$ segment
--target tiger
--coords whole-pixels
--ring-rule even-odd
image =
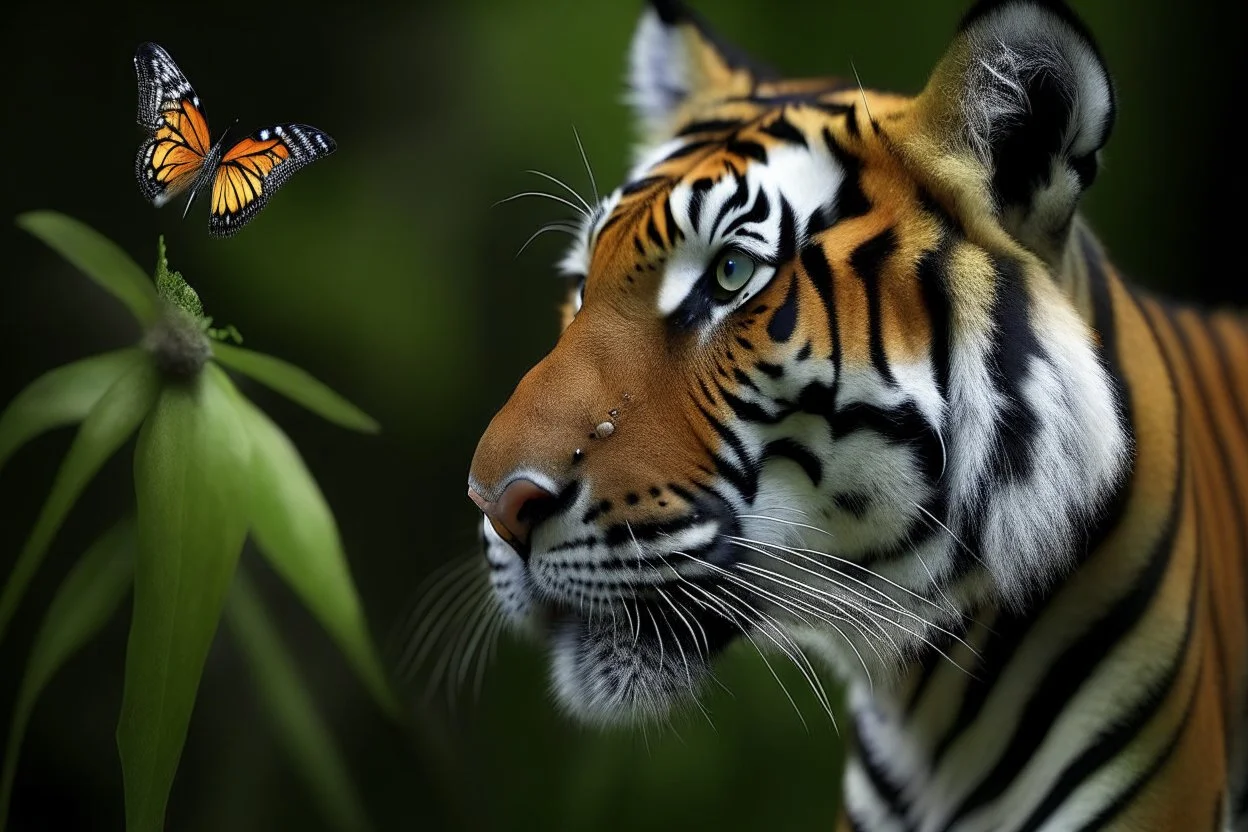
[[[839,830],[1248,830],[1248,328],[1236,313],[1183,307],[1128,283],[1077,209],[1098,173],[1117,109],[1114,85],[1091,32],[1061,0],[983,0],[972,6],[917,96],[870,89],[853,78],[786,79],[722,40],[697,13],[672,0],[651,0],[629,47],[627,93],[641,138],[624,183],[587,210],[560,268],[570,282],[559,338],[492,417],[471,458],[467,493],[480,510],[488,575],[501,615],[547,648],[554,699],[572,719],[598,726],[657,722],[699,700],[719,655],[740,639],[844,682],[849,725]]]

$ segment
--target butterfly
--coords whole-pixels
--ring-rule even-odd
[[[261,210],[275,191],[298,169],[336,150],[335,141],[322,131],[304,124],[286,124],[264,128],[225,149],[223,136],[211,144],[207,121],[195,90],[164,48],[154,43],[141,44],[133,58],[138,81],[138,123],[149,132],[137,155],[136,174],[143,196],[159,207],[189,189],[184,218],[199,191],[211,185],[209,233],[222,238],[236,233]]]

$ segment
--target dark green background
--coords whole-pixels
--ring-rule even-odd
[[[625,51],[641,4],[544,0],[439,3],[165,4],[153,1],[76,6],[45,2],[6,8],[1,36],[4,169],[0,174],[0,403],[51,366],[131,342],[138,333],[120,306],[8,221],[21,210],[55,207],[91,223],[149,264],[160,232],[168,236],[171,261],[199,289],[209,314],[242,330],[249,346],[293,360],[331,384],[383,423],[377,438],[346,434],[251,384],[245,387],[295,439],[334,507],[374,632],[383,643],[397,630],[420,582],[437,564],[472,553],[477,514],[464,495],[466,468],[478,435],[520,375],[553,343],[560,286],[551,269],[560,242],[547,235],[516,260],[513,253],[537,225],[566,213],[553,203],[523,201],[490,208],[500,198],[542,183],[522,171],[538,167],[588,190],[571,129],[578,127],[601,185],[616,183],[631,146],[630,122],[621,101]],[[479,701],[412,709],[424,731],[406,737],[383,722],[318,627],[248,551],[244,562],[255,570],[349,761],[378,828],[617,829],[638,827],[791,828],[826,823],[838,791],[838,738],[795,672],[783,673],[810,725],[807,731],[759,660],[742,649],[731,653],[708,705],[716,729],[698,715],[663,730],[602,735],[562,719],[548,699],[542,658],[532,646],[505,639]],[[1079,2],[1119,83],[1120,119],[1086,210],[1121,266],[1145,284],[1204,301],[1242,301],[1248,294],[1234,247],[1243,227],[1245,179],[1236,124],[1242,100],[1244,4],[1152,0]],[[131,172],[137,144],[132,50],[147,38],[165,44],[196,85],[213,125],[249,131],[271,121],[308,121],[337,137],[340,152],[297,176],[243,234],[225,242],[207,239],[206,204],[155,210],[141,200]],[[868,85],[916,92],[951,36],[965,4],[930,0],[706,1],[700,7],[726,36],[793,74],[852,74],[851,61]],[[223,638],[210,657],[169,814],[170,830],[320,829],[318,813],[273,740],[233,645]],[[120,699],[125,616],[54,681],[34,715],[17,783],[12,829],[120,829],[123,810],[113,734]],[[108,466],[73,513],[0,649],[0,724],[4,724],[38,616],[74,556],[131,501],[128,451]],[[7,573],[69,440],[62,432],[36,441],[0,473],[0,569]]]

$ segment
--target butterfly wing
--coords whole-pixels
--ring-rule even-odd
[[[136,175],[143,195],[159,207],[195,183],[202,171],[211,149],[207,122],[202,112],[198,96],[185,76],[161,46],[146,42],[137,49],[134,60],[138,83],[138,123],[148,131],[148,136],[140,147],[136,161]]]
[[[276,190],[297,170],[315,160],[331,153],[337,148],[333,139],[318,129],[302,124],[287,124],[264,129],[240,141],[224,152],[213,176],[209,230],[215,236],[230,236],[257,214]]]

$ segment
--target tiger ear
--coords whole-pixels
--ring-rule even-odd
[[[989,192],[1003,227],[1043,257],[1055,257],[1063,250],[1078,200],[1097,175],[1100,151],[1108,139],[1116,115],[1113,84],[1097,47],[1083,24],[1061,0],[981,0],[964,18],[956,41],[936,68],[916,108],[934,149],[972,163]],[[968,170],[958,162],[949,169]]]
[[[748,96],[758,81],[771,73],[719,39],[699,17],[677,0],[651,0],[644,12],[634,35],[629,55],[628,100],[635,110],[645,143],[656,144],[672,137],[678,128],[683,116],[687,117],[699,103],[732,96]]]

